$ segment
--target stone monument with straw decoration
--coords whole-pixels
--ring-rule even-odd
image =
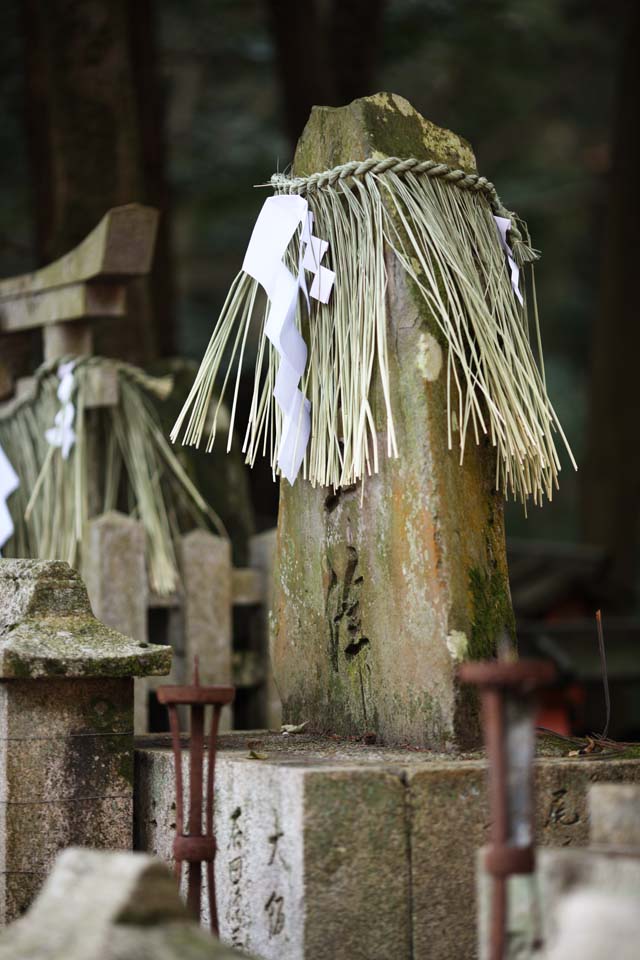
[[[531,266],[536,257],[524,222],[504,207],[493,184],[477,172],[472,148],[460,137],[425,120],[402,97],[382,93],[339,108],[315,108],[299,142],[290,175],[278,174],[254,229],[242,269],[233,284],[173,438],[192,444],[215,442],[216,416],[209,420],[213,382],[235,383],[232,418],[249,330],[256,323],[260,330],[253,397],[243,446],[249,464],[264,450],[282,479],[271,651],[286,721],[344,735],[372,735],[386,742],[436,746],[462,745],[478,738],[477,702],[456,684],[456,667],[461,661],[494,656],[499,635],[515,637],[506,565],[502,505],[505,495],[536,504],[551,496],[561,467],[555,437],[565,440],[546,390]],[[267,311],[258,309],[260,287],[268,294]],[[224,376],[222,368],[230,344],[232,358]]]

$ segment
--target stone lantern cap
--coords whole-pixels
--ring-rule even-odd
[[[137,642],[102,623],[93,615],[84,581],[65,561],[11,560],[0,560],[0,678],[131,677],[168,674],[171,666],[171,647]]]

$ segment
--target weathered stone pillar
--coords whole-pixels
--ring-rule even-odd
[[[88,525],[87,542],[83,552],[83,573],[91,604],[97,618],[140,644],[148,641],[147,615],[148,603],[148,583],[145,552],[145,532],[142,523],[118,511],[110,511],[91,520]],[[148,731],[148,682],[141,677],[135,683],[134,699],[135,733],[143,733]]]
[[[20,915],[28,907],[59,850],[72,844],[103,848],[130,848],[132,843],[133,761],[133,676],[167,673],[170,667],[171,649],[127,638],[94,618],[82,579],[66,563],[23,560],[0,560],[0,922],[5,923]]]
[[[91,520],[88,526],[87,544],[83,552],[83,572],[92,607],[97,618],[142,644],[147,640],[147,620],[148,586],[145,558],[145,532],[142,523],[118,511],[110,511]]]
[[[179,557],[183,588],[184,644],[184,682],[191,683],[195,659],[198,655],[201,683],[228,685],[232,682],[232,568],[231,545],[228,540],[202,529],[196,529],[180,538]],[[231,730],[233,705],[223,707],[218,730]],[[188,723],[186,708],[182,722]]]
[[[469,741],[479,737],[475,696],[458,688],[454,675],[458,660],[490,656],[500,631],[512,628],[513,619],[507,575],[501,496],[494,491],[495,461],[489,441],[467,446],[462,467],[454,434],[454,450],[447,450],[446,349],[436,323],[391,254],[388,258],[388,342],[392,401],[400,459],[381,458],[380,474],[348,490],[314,489],[304,480],[281,484],[273,648],[274,667],[287,722],[309,721],[313,728],[345,734],[375,733],[388,742],[442,746]],[[304,176],[350,160],[387,156],[430,158],[471,172],[476,169],[472,150],[460,137],[425,120],[403,98],[381,93],[339,109],[315,107],[297,147],[293,173]],[[380,395],[380,383],[373,383],[373,398]]]
[[[180,539],[180,564],[184,593],[185,641],[185,668],[190,681],[194,658],[198,654],[201,683],[206,684],[229,684],[232,679],[232,571],[231,546],[230,541],[201,529],[195,529]]]

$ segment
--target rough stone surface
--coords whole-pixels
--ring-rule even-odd
[[[189,915],[178,895],[174,880],[159,861],[145,855],[70,849],[62,853],[36,901],[28,914],[0,935],[0,960],[144,960],[232,960],[239,953],[224,946],[199,927]]]
[[[117,511],[111,511],[90,521],[88,527],[88,546],[83,552],[83,573],[92,607],[97,618],[109,626],[132,638],[141,645],[148,645],[147,616],[148,586],[145,553],[145,532],[141,523]],[[148,729],[147,718],[148,681],[141,677],[136,681],[134,718],[136,731],[144,732]]]
[[[30,904],[60,849],[75,844],[104,848],[130,848],[132,843],[133,792],[132,679],[120,678],[10,680],[0,684],[0,924],[18,917]]]
[[[93,615],[85,586],[79,575],[64,562],[31,560],[0,560],[0,678],[47,677],[123,677],[167,673],[170,667],[171,648],[150,645],[124,635],[100,622]]]
[[[381,448],[380,474],[355,487],[335,492],[302,482],[281,485],[273,643],[274,669],[287,723],[308,719],[313,729],[349,735],[373,732],[389,743],[440,746],[479,739],[476,696],[456,685],[455,672],[459,659],[489,656],[502,629],[512,629],[513,619],[507,574],[501,497],[494,491],[495,459],[490,444],[468,444],[462,467],[457,447],[448,451],[446,414],[447,377],[437,352],[445,349],[439,328],[394,258],[388,258],[388,342],[392,401],[400,459],[388,460]],[[467,143],[423,119],[403,98],[381,93],[339,109],[315,107],[295,153],[294,173],[306,174],[350,160],[389,155],[434,159],[475,171],[475,160]],[[382,386],[375,380],[373,387],[374,413]]]
[[[617,960],[637,960],[640,937],[640,896],[620,896],[608,891],[581,890],[564,899],[559,906],[559,929],[547,955],[547,960],[567,960],[573,958],[584,960],[601,960],[605,957],[611,957]]]
[[[332,960],[343,957],[357,960],[410,959],[409,869],[405,823],[405,792],[401,778],[373,764],[335,764],[326,754],[314,763],[296,762],[295,755],[278,761],[250,759],[246,736],[224,736],[216,770],[216,828],[218,847],[216,878],[221,936],[225,941],[269,960]],[[173,758],[167,749],[138,749],[136,756],[136,845],[170,862],[175,823],[175,791]],[[270,740],[266,743],[267,758],[271,756]],[[241,749],[226,750],[231,742]],[[253,752],[263,756],[260,744]],[[186,758],[183,771],[188,783]]]
[[[476,754],[456,761],[435,753],[363,745],[342,740],[301,735],[281,736],[252,732],[221,737],[217,769],[216,828],[220,844],[216,872],[223,936],[268,960],[275,956],[308,960],[390,957],[417,960],[470,960],[476,955],[475,854],[486,840],[489,823],[486,789],[486,763]],[[575,760],[548,757],[536,763],[538,841],[545,846],[584,846],[588,841],[588,787],[594,782],[640,783],[640,761]],[[170,861],[175,822],[173,761],[165,741],[140,738],[136,752],[136,846]]]
[[[59,850],[74,843],[109,848],[131,847],[132,838],[133,794],[133,676],[167,669],[171,650],[139,644],[94,619],[82,579],[64,563],[19,560],[0,563],[0,924],[18,917],[29,905]]]
[[[204,530],[194,530],[182,538],[180,548],[180,566],[184,586],[185,648],[186,670],[191,671],[195,655],[199,657],[201,683],[207,684],[227,684],[231,682],[232,645],[232,574],[231,545],[229,541]]]
[[[265,726],[273,730],[279,730],[282,722],[282,705],[273,670],[273,659],[270,647],[272,613],[274,598],[274,569],[277,541],[277,533],[275,528],[249,538],[250,565],[260,573],[262,601],[258,612],[259,648],[259,657],[265,665],[265,679],[262,692],[262,708]]]
[[[181,538],[179,559],[184,592],[183,603],[184,629],[184,682],[191,682],[195,657],[198,656],[201,682],[205,684],[228,684],[232,682],[232,561],[230,541],[201,529],[196,529]],[[231,727],[231,706],[223,708],[220,722],[222,730]]]
[[[475,910],[468,909],[474,898],[475,851],[487,843],[490,819],[485,787],[486,764],[478,761],[424,765],[408,773],[412,820],[411,835],[413,888],[414,948],[418,957],[425,956],[432,960],[448,960],[453,956],[470,957],[476,948]],[[588,795],[590,787],[595,782],[640,782],[639,761],[596,761],[544,758],[536,764],[536,834],[538,843],[546,847],[585,847],[589,842],[589,818]],[[450,953],[451,946],[447,938],[450,930],[455,930],[458,954]]]
[[[601,776],[597,765],[603,761],[590,762],[584,770],[579,761],[563,761],[562,765],[539,769],[538,789],[538,835],[544,837],[548,847],[537,851],[535,876],[531,877],[511,877],[508,882],[508,902],[509,960],[530,960],[533,942],[541,939],[547,944],[553,943],[561,925],[560,908],[563,898],[583,887],[623,896],[638,894],[640,890],[640,859],[637,855],[638,848],[632,836],[640,787],[635,769],[637,761],[611,761]],[[477,860],[478,894],[478,931],[480,960],[489,960],[489,931],[492,882],[484,870],[484,850],[480,850]],[[631,845],[625,845],[624,836],[631,836]],[[597,847],[591,848],[587,845],[595,840]]]
[[[84,564],[83,573],[92,607],[97,618],[140,643],[147,642],[147,612],[148,586],[145,561],[145,533],[142,524],[130,517],[116,511],[111,511],[89,521],[87,549],[83,551]]]
[[[616,847],[636,847],[640,853],[640,787],[632,784],[601,784],[591,788],[589,795],[589,807],[591,827],[591,843],[595,845],[606,845]]]

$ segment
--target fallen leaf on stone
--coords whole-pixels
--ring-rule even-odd
[[[249,755],[249,759],[260,760],[264,760],[268,759],[268,755],[264,753],[259,753],[253,750],[250,750]]]
[[[304,722],[298,725],[287,724],[283,724],[281,728],[281,733],[284,735],[295,734],[303,732],[305,728],[308,724],[308,721],[304,721]]]

